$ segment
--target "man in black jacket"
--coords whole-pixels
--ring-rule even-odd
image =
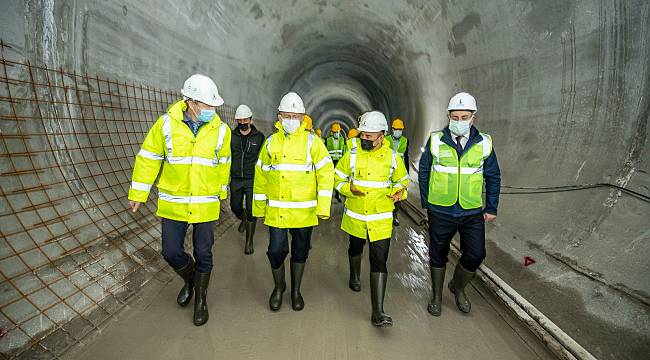
[[[253,186],[254,170],[258,157],[260,151],[265,139],[265,135],[258,131],[252,123],[252,110],[247,106],[242,104],[236,109],[235,119],[237,122],[237,128],[232,132],[231,145],[232,158],[231,171],[231,180],[230,185],[231,191],[230,204],[232,212],[241,220],[238,230],[241,233],[246,231],[245,254],[252,254],[254,251],[253,242],[253,238],[256,226],[256,219],[252,215]],[[245,210],[243,206],[245,196]]]

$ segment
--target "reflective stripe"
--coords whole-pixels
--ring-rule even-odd
[[[132,189],[136,190],[149,192],[152,186],[152,184],[148,184],[139,182],[132,181],[131,186]]]
[[[318,196],[321,196],[332,197],[333,192],[330,190],[319,190],[318,192]]]
[[[210,159],[199,157],[168,157],[167,160],[170,164],[180,164],[187,165],[194,164],[208,166],[216,166],[214,159]]]
[[[255,194],[254,192],[253,197],[254,200],[262,201],[267,200],[267,196],[264,194]]]
[[[336,186],[336,190],[339,191],[340,191],[340,190],[345,183],[348,183],[346,182],[341,182]]]
[[[431,133],[430,142],[430,149],[432,156],[433,154],[434,159],[438,159],[439,157],[439,145],[443,143],[442,142],[440,138],[441,136],[441,132],[433,132]]]
[[[259,159],[258,159],[256,164],[258,164],[256,165],[262,167],[262,163],[263,164],[261,160]]]
[[[222,192],[227,191],[228,190],[228,186],[226,185],[222,185]]]
[[[162,200],[175,203],[193,204],[194,203],[212,203],[221,201],[217,195],[211,196],[184,196],[172,195],[161,192],[159,192],[159,199]]]
[[[391,182],[389,181],[385,182],[375,181],[360,180],[354,179],[353,181],[354,185],[357,185],[370,188],[390,188],[391,186]]]
[[[392,162],[391,167],[389,173],[389,179],[392,178],[392,175],[397,166],[397,161],[396,159],[397,155],[395,151],[393,151],[392,154]]]
[[[341,171],[337,169],[334,170],[336,174],[337,175],[342,178],[344,179],[348,179],[350,177]]]
[[[281,208],[309,208],[316,207],[317,205],[317,200],[305,201],[296,202],[288,201],[268,200],[268,201],[268,206],[272,207]]]
[[[218,159],[218,163],[225,164],[223,163],[227,163],[231,161],[231,157],[222,157]]]
[[[481,133],[481,135],[483,138],[482,143],[481,141],[483,148],[483,158],[487,158],[490,154],[492,150],[492,141],[490,135],[485,134]]]
[[[327,165],[327,163],[331,162],[331,158],[330,157],[326,157],[321,160],[321,161],[314,165],[315,170],[318,170],[326,165]]]
[[[352,218],[363,221],[371,221],[391,219],[393,218],[393,212],[386,212],[382,213],[365,215],[354,212],[346,208],[344,213]]]
[[[266,146],[268,154],[270,155],[271,151],[270,150],[271,142],[273,135],[274,134],[270,135],[267,139]]]
[[[458,172],[458,168],[456,167],[443,166],[439,165],[435,165],[432,167],[432,171],[435,171],[441,173],[457,174]],[[472,174],[483,173],[483,167],[475,168],[464,167],[459,170],[461,170],[461,174]]]
[[[141,149],[138,154],[138,156],[153,160],[162,160],[164,159],[164,155],[162,155],[152,152],[142,149]]]
[[[313,164],[312,160],[311,151],[311,147],[315,136],[311,133],[309,133],[307,145],[307,150],[306,163],[307,165],[311,165]]]
[[[215,152],[215,158],[218,158],[218,154],[222,148],[226,132],[226,124],[222,123],[220,126],[219,130],[218,139]]]
[[[164,134],[167,151],[167,157],[172,157],[173,153],[172,135],[171,132],[171,119],[169,115],[167,114],[163,114],[163,118],[164,120],[162,128],[163,134]]]
[[[356,142],[356,138],[354,138],[352,142],[352,147],[350,151],[350,161],[351,177],[354,177],[356,169],[356,159],[357,149]]]
[[[341,150],[329,150],[330,155],[339,155],[343,153],[343,151]]]
[[[290,164],[275,164],[273,165],[262,165],[262,170],[267,171],[289,171],[308,172],[313,170],[313,165]]]
[[[394,185],[393,188],[394,189],[399,189],[405,187],[400,183],[398,183]]]
[[[407,180],[409,177],[409,175],[405,175],[404,177],[396,181],[397,182],[401,182]]]

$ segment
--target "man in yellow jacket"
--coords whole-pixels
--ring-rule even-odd
[[[184,308],[195,294],[193,322],[197,326],[205,324],[209,317],[206,299],[207,289],[213,264],[212,249],[214,240],[213,225],[219,217],[220,201],[226,199],[231,160],[231,130],[215,113],[215,108],[223,104],[215,83],[208,77],[196,74],[187,79],[181,91],[183,99],[171,105],[165,114],[158,118],[147,134],[140,150],[136,157],[132,181],[128,196],[133,213],[147,200],[154,182],[160,173],[158,184],[158,204],[157,215],[162,218],[162,256],[184,281],[184,285],[177,297],[177,303]],[[194,258],[185,252],[183,243],[189,225],[193,226],[193,238]]]
[[[394,202],[406,199],[407,194],[406,189],[409,179],[404,163],[400,156],[390,148],[389,141],[384,137],[388,128],[386,118],[381,112],[373,111],[362,114],[359,127],[360,138],[352,139],[360,146],[352,146],[338,163],[335,172],[336,189],[346,196],[345,207],[341,227],[351,237],[348,250],[350,269],[349,287],[354,291],[360,291],[360,277],[361,255],[367,239],[370,243],[369,249],[372,312],[371,323],[378,327],[392,326],[392,318],[384,313],[383,306],[387,275],[386,265],[393,226],[393,218]]]
[[[305,125],[303,121],[305,109],[302,99],[295,93],[291,92],[283,97],[279,105],[278,121],[275,125],[278,131],[267,138],[259,157],[255,170],[253,216],[265,218],[265,224],[269,226],[270,240],[267,253],[271,266],[275,286],[268,303],[273,312],[281,308],[283,293],[286,287],[284,261],[289,252],[288,233],[291,234],[291,257],[290,261],[291,283],[291,300],[293,310],[300,311],[304,306],[304,301],[300,293],[300,288],[306,260],[308,256],[312,230],[318,223],[318,218],[329,219],[334,176],[332,161],[324,144],[314,134],[304,131]]]

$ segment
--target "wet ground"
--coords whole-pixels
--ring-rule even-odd
[[[348,288],[347,237],[338,229],[342,205],[334,204],[332,220],[324,222],[314,230],[313,246],[304,276],[302,293],[306,304],[303,312],[294,312],[286,295],[282,309],[275,313],[268,309],[268,297],[273,285],[265,249],[268,242],[267,228],[259,225],[253,256],[243,255],[243,236],[233,226],[214,243],[215,264],[208,295],[210,319],[206,326],[196,327],[192,325],[192,306],[182,309],[175,304],[175,297],[182,283],[175,276],[170,283],[157,282],[147,287],[144,294],[85,346],[68,354],[66,358],[89,359],[170,359],[219,358],[316,359],[533,359],[548,358],[548,354],[527,331],[509,317],[506,312],[479,287],[468,289],[474,306],[470,315],[463,315],[456,310],[451,293],[445,292],[442,317],[434,318],[425,311],[430,291],[424,232],[403,216],[391,245],[388,282],[385,309],[394,319],[394,328],[378,329],[371,326],[367,250],[362,267],[362,292],[353,294]]]

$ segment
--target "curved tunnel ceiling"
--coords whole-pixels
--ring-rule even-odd
[[[143,83],[155,88],[178,90],[187,75],[198,72],[214,77],[227,104],[249,103],[267,135],[281,95],[291,90],[300,92],[317,123],[326,129],[333,120],[342,118],[349,127],[360,111],[375,109],[405,119],[411,157],[415,162],[430,132],[445,127],[445,105],[452,94],[467,90],[478,98],[478,127],[493,136],[505,186],[531,187],[610,183],[650,195],[649,117],[650,113],[650,49],[649,2],[644,0],[596,1],[538,0],[452,1],[405,0],[349,1],[327,0],[315,2],[287,0],[264,2],[238,0],[169,2],[146,1],[130,2],[47,1],[5,2],[0,16],[3,41],[12,46],[12,56],[81,74],[97,74],[127,83]],[[580,322],[564,316],[567,311],[583,313],[590,326],[606,333],[615,325],[623,335],[589,343],[601,356],[616,358],[617,338],[634,339],[626,347],[647,348],[650,321],[637,315],[646,313],[650,295],[647,231],[647,205],[623,194],[598,187],[569,192],[528,195],[504,188],[497,223],[486,228],[490,245],[488,262],[514,287],[570,332],[585,334]],[[75,188],[55,187],[61,193],[37,206],[54,213],[82,207],[83,214],[72,213],[65,220],[43,219],[32,223],[10,219],[30,218],[33,211],[3,206],[3,231],[11,230],[10,240],[30,238],[35,233],[52,248],[72,240],[84,244],[104,234],[108,226],[122,220],[125,240],[146,229],[146,241],[155,243],[153,204],[141,219],[125,214],[118,199],[128,190],[128,177],[132,159],[147,128],[152,105],[124,139],[115,128],[110,137],[94,137],[72,125],[54,134],[60,123],[32,129],[33,123],[22,123],[5,131],[21,130],[30,144],[53,144],[56,156],[27,161],[20,146],[3,148],[3,157],[19,164],[21,172],[1,183],[3,194],[14,194],[21,185],[32,190],[55,180]],[[531,267],[533,283],[558,288],[552,297],[539,297],[517,261],[532,252],[547,260],[542,271]],[[100,116],[91,120],[91,129],[112,129],[113,121]],[[43,162],[59,173],[45,177],[32,168]],[[67,231],[69,223],[92,226],[92,233]],[[67,146],[68,141],[83,143],[87,151],[79,155],[79,145]],[[584,273],[601,285],[584,285]],[[102,195],[110,206],[91,202]],[[91,165],[60,160],[81,158]],[[97,186],[111,195],[97,194]],[[554,295],[571,294],[557,301]],[[2,255],[16,260],[19,254]]]

